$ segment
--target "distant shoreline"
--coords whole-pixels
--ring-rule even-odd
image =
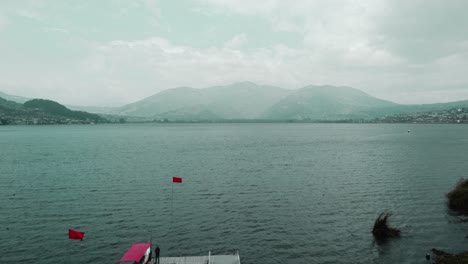
[[[28,124],[24,123],[20,124],[0,124],[0,127],[5,126],[64,126],[69,125],[73,126],[78,125],[86,125],[90,126],[99,125],[127,125],[150,124],[412,124],[416,125],[421,124],[435,124],[458,125],[463,125],[468,124],[468,122],[387,122],[365,121],[301,121],[297,120],[285,121],[263,120],[225,120],[223,121],[169,121],[165,122],[143,121],[114,122],[88,123],[64,123],[42,124]]]

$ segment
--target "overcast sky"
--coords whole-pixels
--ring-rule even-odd
[[[427,103],[468,99],[468,1],[462,0],[329,0],[323,1],[301,0],[94,0],[1,0],[0,5],[0,91],[20,96],[48,98],[67,104],[84,105],[118,105],[135,101],[169,88],[187,86],[198,88],[248,81],[294,89],[307,85],[343,85],[355,87],[375,96],[400,103]]]

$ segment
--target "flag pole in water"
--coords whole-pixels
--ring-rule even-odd
[[[175,187],[173,187],[175,183],[182,183],[182,178],[175,176],[173,176],[172,181],[173,185],[172,183],[171,199],[171,225],[173,222],[173,188]]]
[[[173,220],[173,192],[174,180],[171,188],[171,226],[172,228]]]
[[[149,263],[152,263],[152,257],[153,259],[152,254],[152,246],[153,248],[152,239],[152,232],[151,230],[150,239],[150,250],[149,257],[150,255]]]
[[[77,240],[81,240],[82,241],[84,237],[84,232],[77,231],[72,229],[68,229],[68,235],[69,239]],[[69,251],[68,257],[69,263],[71,263],[70,260],[72,254]]]

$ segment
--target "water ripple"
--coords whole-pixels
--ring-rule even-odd
[[[413,126],[411,137],[404,133],[408,126],[290,124],[212,125],[181,125],[25,127],[1,128],[0,177],[0,227],[0,242],[1,262],[32,262],[42,264],[60,261],[71,263],[99,263],[116,262],[124,251],[134,242],[152,240],[161,247],[163,255],[206,254],[209,249],[221,254],[239,248],[244,263],[422,263],[424,254],[433,247],[457,251],[466,250],[467,225],[446,209],[444,195],[468,169],[465,159],[468,147],[468,126]],[[370,232],[373,220],[384,208],[395,212],[391,222],[402,229],[402,238],[385,245],[375,245]],[[67,240],[68,228],[86,231],[85,241]],[[184,184],[172,185],[171,179],[175,174],[184,178]]]

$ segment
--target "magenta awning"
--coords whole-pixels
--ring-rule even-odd
[[[132,246],[124,255],[120,260],[119,262],[138,262],[144,255],[147,250],[151,245],[150,243],[136,243],[132,245]]]

